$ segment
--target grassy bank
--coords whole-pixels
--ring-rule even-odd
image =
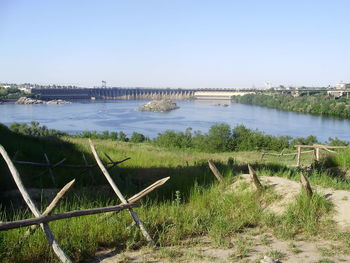
[[[334,225],[326,220],[331,207],[323,197],[315,195],[311,202],[303,194],[289,207],[284,215],[276,216],[263,210],[264,206],[278,198],[272,190],[261,194],[254,191],[230,192],[228,188],[232,178],[226,178],[226,182],[220,185],[214,184],[204,188],[198,185],[193,187],[187,201],[183,201],[181,191],[174,197],[164,202],[145,201],[142,207],[136,209],[158,246],[170,246],[180,244],[184,241],[195,240],[200,237],[208,237],[219,247],[227,248],[233,245],[231,240],[233,236],[241,235],[254,229],[255,233],[273,233],[281,238],[289,239],[312,236],[330,235]],[[147,244],[136,227],[131,226],[132,221],[129,214],[125,211],[101,221],[98,215],[64,220],[57,222],[50,223],[51,228],[63,249],[76,261],[92,257],[97,250],[109,247],[116,247],[120,249],[136,249]],[[1,257],[4,262],[56,262],[56,259],[46,242],[42,232],[38,231],[30,238],[29,243],[22,239],[26,228],[0,232]],[[56,211],[64,211],[119,203],[114,199],[93,201],[76,196],[70,196]],[[26,211],[13,215],[16,219],[30,216]]]
[[[170,150],[147,143],[130,143],[108,140],[93,140],[97,150],[104,161],[108,161],[103,153],[105,152],[115,160],[131,157],[131,159],[111,170],[112,177],[125,195],[130,196],[156,180],[166,176],[172,177],[165,185],[142,201],[142,207],[136,209],[158,246],[169,246],[178,245],[184,242],[197,242],[197,238],[206,237],[213,241],[215,246],[227,248],[233,246],[242,247],[236,254],[245,253],[246,244],[239,244],[231,238],[238,237],[247,233],[271,233],[280,238],[290,240],[297,239],[326,238],[340,242],[346,242],[350,239],[348,234],[338,234],[333,223],[328,220],[333,208],[324,197],[316,194],[310,202],[303,193],[279,216],[270,213],[264,207],[280,198],[272,189],[268,189],[262,194],[247,189],[243,184],[238,192],[230,190],[231,183],[237,180],[239,174],[247,172],[247,163],[251,163],[259,175],[281,176],[295,180],[299,180],[299,171],[289,166],[296,163],[292,157],[281,158],[273,156],[269,156],[261,160],[261,152],[238,152],[208,153],[177,149]],[[52,222],[50,226],[60,245],[76,262],[93,256],[96,251],[106,248],[135,249],[147,245],[137,228],[133,226],[130,215],[124,211],[101,221],[99,215],[81,217]],[[86,139],[66,137],[59,139],[22,136],[3,131],[0,141],[12,156],[15,152],[19,151],[17,159],[36,161],[43,161],[43,151],[55,161],[65,157],[69,163],[82,163],[81,154],[85,154],[91,163],[94,162]],[[88,173],[69,169],[55,170],[60,188],[72,178],[76,178],[76,185],[54,212],[59,212],[87,208],[115,205],[119,203],[112,191],[103,185],[107,182],[97,168]],[[0,232],[0,257],[3,262],[57,262],[41,230],[38,231],[26,241],[22,239],[26,228]],[[17,165],[26,186],[42,188],[52,187],[48,174],[39,175],[43,169]],[[335,176],[331,177],[325,169],[315,169],[309,178],[311,183],[341,189],[350,189],[348,182],[343,178]],[[2,200],[0,221],[27,218],[32,216],[27,209],[9,205],[9,200]],[[224,183],[218,185],[207,164],[208,159],[213,159],[225,178]],[[9,189],[13,187],[11,178],[5,166],[1,163],[1,179]],[[348,151],[330,159],[337,164],[349,167]],[[43,211],[51,199],[43,196],[38,202]],[[311,164],[313,155],[303,156],[303,164]]]

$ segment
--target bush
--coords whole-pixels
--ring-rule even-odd
[[[146,138],[143,134],[135,132],[133,132],[131,138],[130,137],[130,142],[139,143],[143,142],[147,139]]]
[[[39,122],[34,121],[30,122],[30,126],[25,123],[21,123],[14,122],[9,125],[9,129],[13,132],[24,135],[33,136],[40,137],[38,136],[47,137],[59,137],[67,135],[67,133],[58,130],[52,129],[48,129],[45,125],[41,126],[40,126]]]

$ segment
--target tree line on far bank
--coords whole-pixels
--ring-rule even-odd
[[[293,138],[289,136],[277,136],[267,135],[260,131],[249,129],[242,125],[237,126],[232,129],[229,125],[224,123],[211,126],[208,132],[204,133],[197,131],[193,132],[191,128],[187,128],[184,132],[180,132],[169,130],[159,134],[156,138],[151,139],[140,133],[135,132],[129,137],[123,132],[115,132],[103,131],[102,133],[85,131],[78,134],[73,135],[53,129],[48,129],[45,125],[41,126],[38,122],[33,121],[28,124],[11,123],[8,127],[10,131],[28,136],[45,137],[59,137],[66,136],[78,138],[105,139],[127,142],[138,143],[147,142],[164,148],[173,149],[191,149],[203,152],[218,152],[241,151],[280,151],[286,148],[292,147],[297,144],[310,145],[320,143],[315,136],[310,136],[303,138]],[[350,142],[343,141],[337,138],[329,138],[327,144],[334,145],[350,145]]]
[[[6,88],[0,87],[0,101],[3,100],[15,99],[19,99],[21,97],[36,97],[35,94],[26,93],[17,88]]]
[[[319,94],[304,96],[294,97],[288,94],[273,93],[269,95],[261,94],[249,94],[241,96],[233,96],[232,101],[239,103],[246,104],[255,105],[278,109],[282,110],[313,114],[326,115],[350,119],[350,100],[346,97],[336,98],[328,96],[325,94]]]

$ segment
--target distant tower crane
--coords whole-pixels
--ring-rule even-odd
[[[106,81],[102,80],[102,88],[106,88],[107,86],[106,85]]]

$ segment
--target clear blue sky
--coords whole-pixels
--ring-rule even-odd
[[[92,87],[106,80],[108,86],[139,86],[200,88],[221,87],[246,88],[263,86],[265,81],[271,81],[273,85],[299,85],[316,86],[334,84],[341,81],[350,82],[350,1],[312,0],[268,1],[270,0],[244,1],[190,1],[167,0],[99,1],[35,1],[0,0],[0,82],[55,84],[69,84]]]

